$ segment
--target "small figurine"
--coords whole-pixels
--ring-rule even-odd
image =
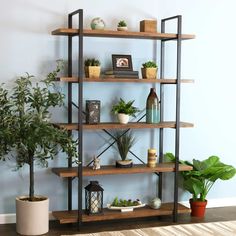
[[[99,158],[94,156],[93,161],[93,170],[101,169],[100,168],[100,159]]]

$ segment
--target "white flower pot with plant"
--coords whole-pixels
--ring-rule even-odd
[[[129,117],[131,116],[135,117],[135,115],[139,110],[139,109],[133,106],[134,100],[126,103],[121,97],[118,103],[113,105],[111,110],[113,114],[117,114],[118,115],[118,119],[121,124],[127,124],[129,121]]]
[[[128,30],[127,23],[123,20],[119,21],[119,22],[117,26],[117,30],[120,31],[127,31]]]
[[[142,64],[143,68],[141,68],[142,76],[143,79],[157,79],[157,71],[158,67],[156,63],[152,61],[147,61],[149,62],[146,62]]]
[[[117,115],[118,119],[121,124],[127,124],[129,121],[130,116],[127,114],[122,113],[118,113]]]
[[[48,167],[48,159],[52,159],[60,150],[72,157],[77,157],[76,142],[69,137],[67,131],[59,129],[49,122],[48,117],[50,116],[49,109],[56,106],[61,106],[63,103],[64,95],[57,91],[52,91],[57,74],[61,67],[58,65],[56,70],[48,74],[46,79],[34,85],[32,81],[33,77],[28,74],[16,80],[15,85],[12,90],[8,91],[2,85],[0,88],[0,128],[1,132],[0,153],[0,160],[6,161],[5,157],[8,153],[9,158],[14,158],[16,162],[16,168],[19,169],[25,165],[29,165],[29,195],[16,198],[16,228],[18,233],[24,235],[38,235],[48,233],[48,198],[35,195],[34,188],[34,174],[35,176],[34,166],[35,162],[43,167]]]

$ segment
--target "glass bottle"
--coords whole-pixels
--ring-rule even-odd
[[[146,106],[146,123],[158,123],[160,122],[159,109],[159,100],[155,91],[155,88],[151,88],[147,99]]]

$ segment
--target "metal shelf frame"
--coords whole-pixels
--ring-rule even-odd
[[[79,28],[78,41],[78,76],[79,80],[78,89],[78,99],[77,97],[78,103],[78,138],[79,142],[78,149],[79,156],[78,173],[78,216],[77,221],[78,225],[78,229],[80,229],[82,222],[82,190],[83,184],[82,186],[83,181],[82,176],[83,176],[82,169],[82,164],[83,142],[83,126],[82,121],[83,109],[82,111],[83,103],[83,79],[82,81],[83,75],[83,11],[84,10],[80,9],[73,12],[68,15],[68,28],[73,28],[73,18],[76,14],[78,17],[78,24]],[[72,40],[73,36],[68,35],[68,77],[71,77],[73,69],[72,66],[72,57],[73,47]],[[72,123],[72,108],[74,104],[72,100],[72,84],[70,81],[68,84],[68,123]],[[71,211],[72,209],[72,184],[73,178],[68,178],[68,210]],[[72,159],[70,156],[68,159],[68,167],[72,167]],[[67,135],[72,135],[71,130]]]
[[[182,41],[181,37],[182,31],[182,16],[180,15],[167,18],[161,20],[161,33],[165,33],[166,22],[174,20],[177,20],[177,48],[176,69],[177,67],[176,73],[176,77],[177,81],[176,86],[176,115],[175,120],[176,124],[175,133],[175,155],[176,159],[175,163],[174,182],[174,198],[173,221],[177,222],[178,218],[178,185],[179,165],[178,167],[179,160],[179,156],[180,134],[180,99],[181,77],[181,53]],[[170,40],[161,40],[161,57],[160,78],[162,79],[165,75],[165,43]],[[164,121],[164,84],[160,84],[160,102],[161,100],[160,109],[160,122]],[[159,160],[162,164],[164,155],[163,151],[164,141],[164,133],[162,127],[159,134]],[[160,199],[162,199],[162,191],[163,175],[161,172],[159,176],[158,194]]]
[[[182,15],[178,15],[173,17],[162,19],[161,24],[161,33],[165,33],[166,22],[174,20],[177,20],[177,39],[161,39],[160,78],[164,80],[165,68],[165,43],[170,40],[177,40],[177,57],[176,61],[177,65],[176,78],[177,79],[176,86],[176,115],[175,120],[176,124],[175,133],[175,157],[176,155],[174,182],[174,198],[173,217],[173,221],[177,223],[178,217],[178,182],[179,168],[178,163],[179,159],[180,131],[180,98],[181,76],[181,51],[182,41],[181,37],[182,31]],[[78,109],[78,138],[79,142],[78,149],[79,154],[78,175],[78,216],[77,221],[79,230],[82,225],[82,193],[83,181],[82,164],[83,142],[83,126],[82,122],[83,112],[82,108],[83,106],[83,36],[83,10],[80,9],[73,12],[68,15],[68,28],[72,28],[72,21],[74,16],[78,15],[78,27],[79,25],[78,34],[78,76],[79,80],[78,87],[78,106],[76,106]],[[68,35],[68,77],[72,77],[72,56],[73,48],[72,41],[73,35]],[[68,123],[72,123],[72,109],[75,104],[72,100],[72,82],[68,82]],[[164,121],[164,84],[160,83],[160,122]],[[164,129],[160,127],[159,138],[159,163],[163,162]],[[73,179],[71,176],[68,180],[68,210],[72,211],[72,183]],[[158,183],[158,195],[162,200],[162,190],[163,178],[162,173],[159,173]],[[115,141],[102,151],[98,156],[102,155],[103,153],[115,143]],[[72,158],[68,157],[68,167],[72,167]],[[102,130],[110,136],[114,138],[113,135],[106,130]],[[68,131],[68,135],[72,135],[72,131]],[[132,154],[142,162],[133,152]]]

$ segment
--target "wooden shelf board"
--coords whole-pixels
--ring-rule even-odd
[[[172,215],[173,213],[173,203],[163,203],[160,209],[158,209],[154,210],[147,206],[142,208],[134,209],[134,211],[132,212],[123,212],[111,210],[105,208],[103,214],[101,215],[88,215],[84,213],[82,215],[82,222],[102,221],[107,220],[125,219],[132,218],[149,217],[165,215]],[[76,223],[77,221],[77,216],[78,212],[77,210],[73,210],[71,211],[58,211],[52,212],[53,216],[62,224],[69,223]],[[178,204],[178,214],[189,213],[190,209],[180,204]]]
[[[146,79],[122,78],[97,78],[99,79],[93,78],[83,78],[83,82],[89,82],[108,83],[153,83],[172,84],[176,84],[178,80],[174,79]],[[57,78],[57,81],[65,82],[78,83],[79,78],[77,77],[59,77],[61,78]],[[183,79],[182,78],[181,83],[194,83],[194,80],[188,79]]]
[[[114,123],[110,122],[105,122],[97,124],[83,124],[83,129],[88,130],[110,129],[139,129],[158,128],[175,128],[176,126],[176,122],[170,121],[165,121],[167,122],[162,122],[155,124],[148,124],[144,122],[130,122],[127,124]],[[76,123],[69,124],[65,123],[56,123],[55,125],[61,128],[63,128],[69,130],[77,130],[78,128],[78,124]],[[185,128],[189,128],[193,127],[193,124],[192,123],[184,122],[180,122],[180,127]]]
[[[106,30],[98,30],[84,29],[83,31],[83,35],[87,37],[99,37],[120,38],[125,38],[146,39],[157,39],[161,40],[172,39],[177,39],[177,34],[171,33],[161,33],[155,32],[157,33],[143,32],[122,31]],[[52,30],[52,35],[65,36],[75,36],[79,34],[79,30],[77,29],[64,28],[60,28],[53,31]],[[182,34],[182,39],[194,39],[196,35],[190,34]]]
[[[145,166],[147,165],[141,164],[136,164],[131,168],[117,168],[113,165],[101,166],[101,169],[95,170],[93,170],[91,166],[89,167],[83,167],[83,176],[89,176],[106,175],[110,175],[131,174],[141,174],[145,173],[166,172],[172,172],[175,170],[174,163],[158,163],[156,167],[152,168]],[[78,175],[78,168],[76,167],[69,168],[65,167],[61,168],[52,168],[52,172],[59,176],[60,177],[77,177]],[[187,165],[180,164],[179,167],[179,171],[187,171],[192,170],[192,167]]]

